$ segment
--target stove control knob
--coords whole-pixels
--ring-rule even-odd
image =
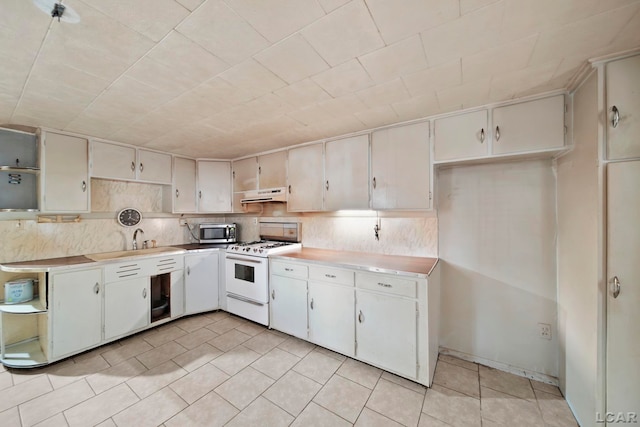
[[[255,247],[253,250],[254,253],[258,251],[257,247],[256,249]]]
[[[261,253],[265,251],[262,249],[259,250],[260,254]]]

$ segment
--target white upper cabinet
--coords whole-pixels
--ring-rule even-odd
[[[500,107],[493,109],[492,146],[492,154],[496,155],[548,150],[563,147],[565,134],[564,117],[565,107],[564,94],[551,97]]]
[[[430,194],[430,180],[431,174],[429,140],[429,122],[422,122],[414,124],[385,129],[373,132],[371,143],[371,182],[372,206],[374,210],[391,209],[427,209],[431,207]]]
[[[469,158],[475,158],[487,156],[488,152],[488,114],[487,110],[482,110],[474,112],[467,113],[435,120],[434,125],[434,162],[458,159]]]
[[[258,156],[258,173],[259,189],[266,189],[282,187],[286,187],[287,179],[287,154],[285,150]]]
[[[142,181],[170,185],[172,180],[171,155],[164,153],[140,149],[138,151],[138,162],[137,166],[138,170],[138,179]]]
[[[174,175],[173,200],[173,212],[196,212],[197,208],[196,203],[196,161],[191,159],[176,157],[174,159]]]
[[[324,188],[325,192],[324,209],[331,211],[343,209],[369,209],[369,138],[367,134],[353,137],[327,142],[325,146],[325,183]]]
[[[290,149],[288,153],[288,211],[318,211],[322,210],[323,204],[323,183],[324,179],[323,154],[323,143],[314,144],[298,147]]]
[[[254,157],[247,158],[232,162],[233,178],[233,192],[240,192],[257,189],[258,167],[257,158]]]
[[[92,151],[92,160],[91,177],[121,180],[134,180],[136,177],[136,149],[133,147],[121,145],[98,141],[91,141]]]
[[[231,166],[229,162],[223,161],[208,161],[202,160],[197,162],[198,192],[198,212],[206,213],[215,212],[231,212]]]
[[[42,157],[45,166],[42,175],[42,179],[44,191],[42,197],[41,210],[51,212],[71,212],[75,213],[88,212],[90,208],[89,199],[89,180],[88,159],[89,147],[86,139],[56,133],[46,132],[44,138]]]
[[[607,125],[607,159],[615,159],[636,158],[640,157],[640,55],[610,62],[606,66],[606,79]]]

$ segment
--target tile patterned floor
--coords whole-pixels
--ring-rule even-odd
[[[439,358],[433,386],[429,389],[391,374],[292,337],[273,331],[223,312],[216,312],[184,318],[46,367],[32,370],[8,370],[0,367],[0,426],[8,426],[224,426],[451,426],[573,426],[577,425],[558,388],[444,355]]]

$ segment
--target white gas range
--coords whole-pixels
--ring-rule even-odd
[[[262,240],[253,242],[233,244],[228,247],[226,253],[226,276],[227,310],[232,313],[264,325],[269,325],[269,269],[268,256],[279,253],[300,249],[303,246],[299,243],[301,236],[299,223],[286,223],[260,222],[260,236]]]

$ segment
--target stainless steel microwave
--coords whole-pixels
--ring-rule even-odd
[[[236,243],[237,227],[235,223],[228,223],[224,224],[218,223],[203,223],[199,225],[199,241],[201,244],[210,243]]]

